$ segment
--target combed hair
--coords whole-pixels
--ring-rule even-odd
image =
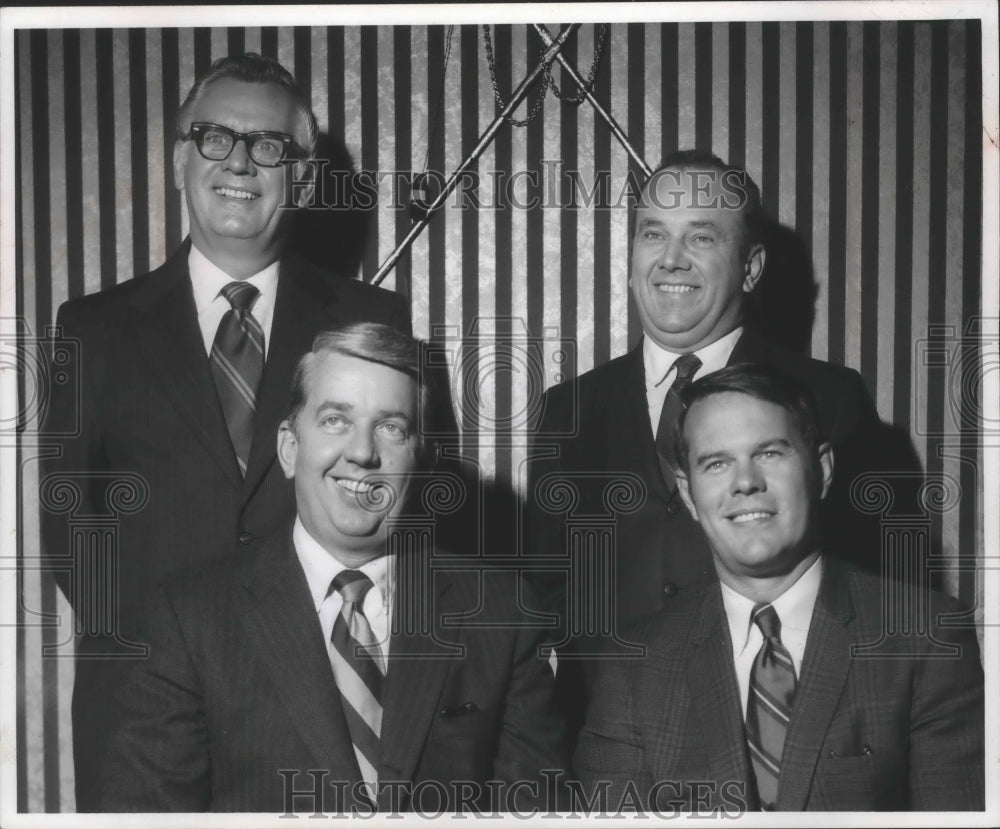
[[[293,376],[289,408],[288,422],[294,431],[297,419],[305,405],[308,386],[318,358],[323,354],[335,353],[379,364],[401,372],[413,378],[417,385],[417,428],[422,456],[431,450],[424,437],[432,412],[432,393],[422,363],[422,343],[386,324],[363,322],[320,332],[314,339],[311,350],[300,359]]]
[[[697,149],[685,149],[674,151],[665,156],[657,167],[644,181],[640,193],[646,193],[651,182],[666,170],[710,171],[719,173],[740,193],[741,211],[744,217],[745,240],[749,245],[762,241],[766,220],[763,210],[759,187],[746,170],[739,166],[727,163],[717,156],[709,152]]]
[[[191,111],[212,83],[227,78],[249,83],[274,84],[287,90],[292,97],[300,116],[306,137],[306,143],[303,147],[311,159],[315,153],[318,136],[318,127],[309,99],[292,75],[278,61],[254,52],[248,52],[241,55],[228,56],[217,59],[206,73],[196,80],[178,111],[177,123],[178,135],[182,140],[186,134],[184,126],[189,123]]]
[[[810,453],[814,463],[818,464],[819,447],[824,439],[814,401],[810,391],[798,381],[785,374],[758,364],[743,363],[725,367],[691,383],[680,392],[682,407],[674,430],[674,446],[676,461],[683,472],[689,473],[688,444],[685,435],[685,426],[688,412],[694,404],[711,396],[726,393],[738,393],[779,406],[791,414]]]

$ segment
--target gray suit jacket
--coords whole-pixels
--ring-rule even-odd
[[[811,624],[782,760],[778,797],[779,810],[980,810],[984,808],[983,675],[974,630],[939,625],[941,614],[956,612],[955,602],[934,593],[928,618],[907,616],[914,630],[892,634],[893,621],[901,632],[903,615],[892,611],[883,622],[886,594],[881,579],[828,558]],[[700,795],[707,806],[731,812],[757,803],[747,752],[730,636],[719,585],[715,584],[629,630],[648,650],[644,659],[601,663],[592,705],[576,751],[575,769],[587,790],[603,786],[613,807],[632,781],[645,805],[667,810],[672,799],[692,808]]]

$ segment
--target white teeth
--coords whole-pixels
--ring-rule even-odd
[[[659,291],[667,293],[684,293],[696,290],[696,286],[686,285],[661,284],[656,286]]]
[[[751,521],[765,519],[770,517],[770,513],[760,511],[756,512],[745,513],[735,516],[730,520],[734,523],[745,523]]]
[[[358,481],[347,479],[339,479],[335,482],[341,487],[350,492],[355,493],[367,494],[369,492],[375,487],[363,481]]]
[[[216,188],[216,192],[226,197],[244,200],[253,200],[259,197],[256,195],[247,191],[224,187]]]

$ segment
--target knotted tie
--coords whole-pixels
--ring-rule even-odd
[[[355,570],[344,570],[334,578],[327,592],[327,597],[337,590],[343,598],[343,605],[332,629],[330,654],[333,670],[360,770],[373,802],[376,798],[377,773],[385,666],[381,651],[362,608],[364,597],[373,584],[366,574]]]
[[[796,681],[793,663],[790,655],[780,640],[780,619],[771,604],[758,604],[753,608],[752,619],[761,630],[764,640],[751,670],[746,723],[747,738],[761,806],[765,810],[773,810],[776,804],[782,752],[793,703]]]
[[[672,463],[674,458],[673,433],[681,410],[680,393],[691,382],[694,375],[703,364],[695,354],[684,354],[677,358],[673,366],[676,370],[673,382],[668,391],[662,408],[655,439],[660,466],[669,491],[674,492],[676,483],[672,468]]]
[[[210,363],[227,426],[242,474],[245,476],[252,442],[254,417],[256,409],[256,396],[262,376],[264,363],[264,337],[262,328],[250,310],[259,294],[258,289],[248,282],[234,281],[223,287],[220,292],[232,306],[224,315],[217,331],[210,357]]]

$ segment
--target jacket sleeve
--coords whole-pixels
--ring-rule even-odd
[[[543,640],[538,630],[525,624],[516,631],[513,650],[511,674],[504,705],[498,746],[494,763],[494,776],[510,786],[508,803],[523,812],[533,808],[547,811],[554,810],[561,801],[561,793],[567,767],[565,723],[555,705],[553,673],[549,663],[539,652]],[[530,586],[521,581],[521,604],[533,607]],[[537,791],[522,783],[537,782]]]
[[[980,811],[984,809],[985,768],[984,763],[984,678],[975,631],[970,627],[944,628],[938,625],[931,627],[938,642],[958,647],[955,656],[921,659],[914,682],[911,715],[909,788],[912,808],[916,810],[949,811]]]
[[[98,342],[87,334],[87,327],[69,304],[63,304],[57,318],[57,334],[49,343],[51,359],[48,368],[48,402],[42,438],[43,459],[41,468],[40,491],[42,552],[44,564],[76,611],[80,612],[75,597],[82,592],[76,581],[84,575],[76,558],[82,552],[71,543],[71,516],[100,514],[104,496],[99,473],[106,467],[95,405],[98,394],[95,389],[94,371],[100,359]]]
[[[608,663],[604,669],[596,669],[591,701],[588,707],[584,726],[579,735],[573,761],[573,771],[579,785],[573,806],[591,811],[615,811],[621,803],[629,802],[629,792],[639,792],[641,797],[652,790],[652,780],[644,764],[645,751],[637,720],[630,679],[632,671],[629,666],[622,667],[620,663]],[[640,802],[637,807],[646,805]]]
[[[111,812],[204,812],[210,808],[210,785],[209,744],[203,679],[172,604],[166,593],[160,591],[150,603],[148,617],[149,659],[135,664],[117,699],[120,711],[117,725],[110,737],[108,753],[103,765],[100,796],[101,810]]]

